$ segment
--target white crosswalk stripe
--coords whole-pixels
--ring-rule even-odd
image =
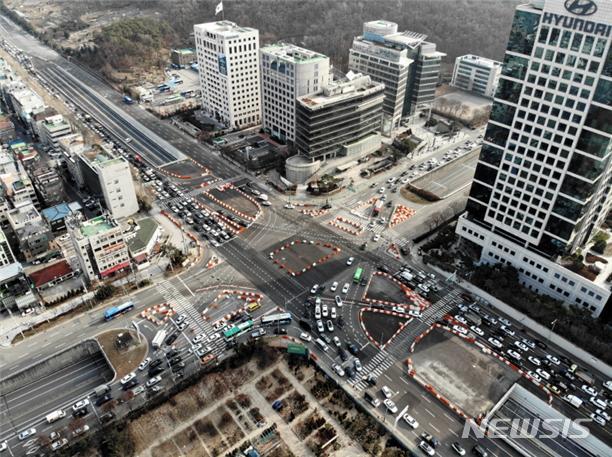
[[[395,363],[395,359],[392,357],[385,351],[379,351],[373,359],[365,365],[361,373],[361,377],[366,377],[371,374],[378,378]],[[355,389],[359,391],[366,389],[368,386],[364,380],[360,379],[351,380]]]
[[[214,333],[211,325],[206,321],[203,318],[192,302],[189,301],[173,284],[166,280],[165,280],[158,283],[156,286],[161,295],[163,296],[165,301],[174,305],[175,305],[178,314],[185,314],[190,317],[191,324],[196,332],[197,334],[203,332],[208,336]]]

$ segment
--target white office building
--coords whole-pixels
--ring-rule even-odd
[[[451,85],[460,89],[480,95],[492,98],[496,90],[501,72],[501,62],[478,56],[469,54],[456,58]]]
[[[578,265],[568,256],[588,253],[593,239],[612,207],[612,64],[611,59],[612,1],[570,2],[562,0],[541,0],[517,6],[500,78],[469,198],[466,212],[459,221],[456,233],[482,247],[480,262],[486,263],[504,263],[516,267],[523,283],[533,290],[579,306],[598,316],[610,298],[610,284],[605,281],[612,272],[612,263],[594,262]]]
[[[406,47],[384,40],[384,36],[397,33],[397,24],[392,22],[378,20],[364,23],[362,36],[356,37],[349,52],[349,69],[357,73],[368,75],[373,81],[385,83],[383,109],[383,132],[388,134],[393,129],[399,127],[406,95],[409,68],[413,61],[407,57],[407,51]]]
[[[331,83],[333,77],[329,58],[322,54],[289,44],[275,44],[261,48],[262,109],[264,130],[273,136],[285,142],[295,142],[296,121],[295,117],[297,97],[317,92]]]
[[[203,108],[207,113],[232,128],[240,129],[261,124],[261,114],[259,50],[259,34],[257,29],[241,27],[231,21],[219,21],[195,25],[194,30]]]

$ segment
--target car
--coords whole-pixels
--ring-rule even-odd
[[[149,365],[150,364],[152,359],[149,357],[148,357],[140,363],[138,367],[138,370],[141,371],[145,370]]]
[[[18,438],[21,442],[22,441],[28,438],[33,435],[35,435],[37,431],[36,428],[32,427],[31,427],[19,433]]]
[[[206,335],[203,333],[201,333],[197,335],[192,339],[192,344],[196,345],[206,340]]]
[[[410,415],[409,414],[405,414],[402,416],[405,422],[413,429],[415,429],[419,427],[419,425],[418,421]],[[384,400],[389,402],[392,400]]]
[[[129,382],[133,379],[134,379],[136,375],[134,372],[130,372],[132,373],[129,373],[122,378],[121,377],[120,383],[123,385],[127,384]]]
[[[517,352],[511,349],[510,348],[507,352],[508,355],[514,359],[518,361],[521,360],[521,355]]]
[[[332,322],[331,320],[327,320],[326,323],[327,328],[329,332],[333,332],[334,331],[334,327]]]
[[[74,429],[73,434],[74,437],[79,436],[89,431],[90,427],[86,424],[81,427]]]
[[[145,387],[141,385],[139,385],[133,389],[132,388],[132,392],[133,396],[136,396],[144,392],[145,391]]]
[[[165,344],[169,346],[170,345],[171,345],[175,342],[178,337],[178,333],[173,333],[167,337],[165,341]]]
[[[440,446],[440,441],[435,437],[429,433],[428,432],[425,432],[421,433],[421,438],[430,444],[433,448],[438,448],[436,447]]]
[[[470,330],[476,334],[477,335],[483,337],[484,335],[484,331],[477,326],[473,325],[471,327],[470,325]]]
[[[343,294],[347,294],[349,290],[350,286],[350,284],[349,283],[345,283],[343,286],[342,291]]]
[[[178,327],[177,327],[179,331],[182,331],[186,329],[190,324],[190,322],[189,321],[185,321],[180,324],[179,323]]]
[[[379,187],[378,193],[380,194],[384,194],[385,190],[386,190],[385,187],[381,187],[380,189]]]
[[[463,316],[459,315],[455,315],[454,318],[457,321],[465,325],[467,325],[467,321]]]
[[[147,381],[146,386],[147,387],[149,388],[161,382],[162,377],[159,375],[156,376],[151,378]]]
[[[344,369],[348,378],[351,379],[352,379],[356,376],[356,372],[353,368],[351,365],[344,367]]]
[[[433,456],[435,455],[435,451],[433,447],[428,443],[425,441],[423,440],[419,442],[419,448],[424,451],[427,455],[432,456]]]
[[[521,342],[530,348],[533,349],[536,347],[536,344],[532,341],[528,339],[523,338],[521,341],[523,341]]]
[[[339,348],[338,351],[340,357],[342,361],[343,362],[344,362],[348,360],[348,356],[346,352],[341,348]]]
[[[355,358],[353,362],[355,370],[358,372],[360,372],[364,369],[363,368],[361,361],[357,358]]]
[[[345,373],[342,367],[338,364],[334,364],[333,363],[332,368],[336,373],[338,376],[342,377],[346,374]]]
[[[351,354],[356,355],[359,353],[359,347],[354,343],[349,343],[347,346]]]
[[[180,314],[175,320],[175,322],[177,325],[182,323],[182,322],[186,320],[187,316],[186,314]]]
[[[482,446],[478,444],[472,448],[472,453],[478,457],[488,457],[488,453],[483,446]]]
[[[390,399],[393,395],[393,393],[391,389],[387,386],[385,385],[383,386],[382,386],[381,390],[386,399]]]
[[[604,418],[606,421],[610,421],[611,417],[604,409],[596,409],[595,413],[600,416]]]
[[[506,334],[510,336],[514,336],[515,334],[514,330],[510,329],[509,327],[505,325],[501,325],[500,327],[501,331],[502,331]]]
[[[321,309],[321,313],[323,317],[328,317],[329,315],[329,309],[327,305],[328,304],[323,304]]]
[[[581,386],[581,390],[587,393],[592,396],[597,396],[597,391],[591,386],[584,384]]]
[[[300,335],[300,339],[307,342],[310,342],[312,339],[311,335],[305,332],[302,332]]]
[[[335,292],[336,291],[338,286],[338,282],[336,281],[334,281],[330,287],[330,291],[333,292]]]
[[[546,354],[546,359],[550,361],[552,363],[556,365],[560,365],[561,362],[560,361],[558,358],[549,354],[547,356]]]
[[[543,382],[542,381],[541,377],[536,373],[532,371],[528,371],[527,374],[532,378],[539,383]]]
[[[607,422],[606,421],[604,418],[595,413],[591,413],[590,416],[592,420],[598,424],[603,427],[605,427]]]
[[[461,335],[466,335],[468,334],[468,330],[464,327],[460,325],[454,325],[452,328],[452,330]]]
[[[331,309],[330,316],[332,319],[336,319],[337,317],[336,307],[332,307]]]
[[[334,298],[335,302],[338,307],[342,307],[343,306],[343,302],[340,296],[336,295]]]
[[[610,391],[612,391],[612,380],[609,380],[603,383],[604,387]]]
[[[323,323],[321,320],[317,320],[317,324],[316,322],[318,332],[321,333],[323,333],[325,331]]]
[[[315,319],[320,319],[322,315],[321,308],[321,306],[317,304],[315,307]]]
[[[338,336],[334,336],[332,340],[336,346],[336,347],[340,348],[342,345],[341,341]]]
[[[512,326],[511,325],[510,321],[504,318],[500,317],[499,320],[500,323],[508,327]]]
[[[594,396],[590,397],[590,402],[597,407],[602,409],[606,409],[607,407],[608,406],[606,401],[600,398],[595,397],[597,396]]]
[[[285,209],[294,209],[295,207],[294,205],[290,203],[286,203],[284,206]]]
[[[89,403],[90,405],[89,399],[86,398],[75,403],[72,407],[73,411],[77,411],[88,407]]]
[[[380,234],[376,233],[378,234],[376,234],[372,237],[372,241],[374,242],[378,242],[380,239]]]
[[[315,286],[314,284],[310,290],[311,295],[312,294],[316,294],[317,293],[319,289],[319,285],[317,284],[315,284]]]
[[[466,454],[466,450],[461,446],[459,442],[453,442],[451,445],[451,447],[455,452],[457,454],[460,456],[465,456]]]
[[[368,385],[373,386],[377,384],[377,379],[375,375],[371,373],[370,374],[366,376],[364,380]]]
[[[4,442],[0,443],[0,452],[2,452],[8,449],[8,445],[7,441],[2,441]]]
[[[100,416],[101,423],[102,422],[109,422],[115,418],[115,414],[112,412],[108,412]]]
[[[68,439],[66,438],[62,438],[62,439],[52,442],[50,447],[52,451],[58,450],[59,449],[66,445],[68,443]]]
[[[540,368],[538,368],[537,370],[536,368],[536,373],[543,379],[547,381],[548,381],[551,379],[551,375],[546,371]]]
[[[541,340],[535,339],[535,345],[544,350],[548,349],[546,348],[548,347],[546,343],[542,342]]]
[[[398,412],[398,408],[395,403],[390,399],[388,398],[384,400],[383,403],[388,411],[393,414],[397,413]]]
[[[528,356],[528,358],[527,359],[533,364],[538,367],[542,366],[540,360],[536,357],[532,356]]]
[[[514,344],[517,347],[521,350],[525,352],[529,351],[529,347],[522,342],[520,341],[515,341]]]
[[[498,349],[502,348],[502,344],[498,339],[491,337],[489,337],[487,341],[493,346]]]
[[[208,343],[213,342],[220,338],[220,333],[216,332],[211,335],[210,336],[208,340],[210,342]]]

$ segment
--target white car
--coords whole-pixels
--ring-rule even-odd
[[[435,455],[435,451],[433,447],[426,442],[427,441],[422,440],[419,444],[419,448],[425,452],[425,453],[431,457]]]
[[[134,396],[136,396],[144,392],[145,391],[145,387],[141,385],[139,385],[132,389],[132,392]]]
[[[332,368],[336,373],[338,376],[342,377],[346,374],[345,373],[342,367],[338,364],[334,364],[333,363]]]
[[[502,343],[498,340],[492,337],[489,337],[487,341],[493,346],[496,348],[502,348]]]
[[[8,446],[7,441],[2,441],[4,442],[0,443],[0,452],[2,452],[8,449]]]
[[[337,315],[336,311],[336,307],[331,307],[331,311],[330,316],[332,319],[336,319]]]
[[[419,427],[419,423],[411,416],[408,414],[404,414],[403,417],[404,421],[411,427],[414,429],[418,428]]]
[[[387,409],[390,413],[394,414],[398,412],[398,409],[395,403],[390,399],[385,399],[383,402]]]
[[[334,301],[335,299],[335,302],[338,307],[342,307],[343,306],[343,302],[340,296],[335,296]]]
[[[378,191],[379,194],[384,194],[385,190],[386,190],[385,187],[381,187]]]
[[[220,334],[218,332],[211,334],[208,341],[211,342],[213,342],[220,338]]]
[[[514,336],[515,334],[514,330],[510,329],[509,327],[505,325],[501,325],[500,328],[503,332],[510,336]]]
[[[383,386],[382,386],[381,390],[386,399],[390,399],[393,395],[393,393],[389,387],[385,385]]]
[[[597,396],[597,391],[592,387],[585,384],[581,386],[581,390],[582,390],[592,396]]]
[[[285,209],[294,209],[295,207],[294,205],[290,203],[286,203],[284,206]]]
[[[354,363],[354,367],[357,372],[361,372],[363,368],[363,367],[359,359],[357,358],[355,358],[353,362]]]
[[[321,320],[317,320],[317,329],[319,333],[324,333],[324,326],[322,321]]]
[[[121,377],[120,383],[123,385],[127,384],[130,381],[136,377],[134,376],[136,376],[134,372],[130,372],[132,373],[129,373],[122,378]]]
[[[300,335],[300,339],[307,342],[310,342],[312,339],[311,335],[305,332],[302,332]]]
[[[533,349],[534,349],[536,345],[535,344],[534,342],[528,339],[522,339],[521,341],[530,348]]]
[[[327,328],[329,332],[333,332],[334,331],[334,327],[332,322],[331,320],[327,320],[326,323]]]
[[[528,360],[536,366],[538,367],[542,365],[541,364],[540,360],[536,357],[532,356],[528,356]]]
[[[519,360],[521,360],[521,355],[517,352],[513,350],[508,350],[507,353],[509,356],[518,361]]]
[[[607,403],[603,400],[595,396],[591,396],[593,397],[590,397],[590,402],[597,407],[602,409],[606,409],[607,407]]]
[[[550,362],[556,365],[560,365],[561,362],[560,361],[558,358],[549,354],[546,357]]]
[[[320,305],[316,305],[315,308],[315,319],[321,319],[321,307]]]
[[[517,347],[521,350],[527,352],[525,351],[529,351],[529,347],[522,342],[520,341],[515,341],[514,344]]]
[[[412,317],[418,318],[422,317],[422,314],[420,310],[415,310],[411,309],[408,311],[408,315],[409,315]]]
[[[604,382],[604,384],[603,384],[605,388],[611,391],[612,391],[612,380],[607,380],[609,381]]]
[[[595,413],[591,413],[590,416],[593,420],[595,422],[601,426],[604,427],[606,426],[606,420],[602,417],[598,415]]]
[[[454,331],[464,336],[468,334],[468,330],[464,327],[459,325],[454,325],[452,328]]]
[[[159,375],[149,379],[146,384],[146,387],[151,387],[157,384],[161,381],[161,375]]]
[[[333,338],[333,342],[337,347],[341,347],[341,345],[342,345],[340,340],[338,336],[334,336]]]
[[[610,416],[605,410],[601,409],[596,409],[595,413],[600,416],[603,417],[606,421],[610,421],[611,417]]]
[[[543,382],[542,381],[541,377],[536,373],[532,371],[528,371],[527,374],[539,383]]]
[[[311,294],[313,294],[317,293],[319,289],[319,285],[318,284],[314,284],[316,285],[313,285],[310,291]]]
[[[353,258],[355,257],[349,257],[346,262],[346,263],[347,266],[351,266],[353,263],[355,259]]]
[[[479,336],[483,337],[484,335],[484,331],[478,327],[474,325],[472,325],[471,327],[470,325],[470,330],[471,330],[476,334]]]
[[[465,325],[467,324],[467,321],[464,317],[460,315],[456,315],[455,314],[454,319],[461,323]]]
[[[81,400],[76,403],[72,406],[73,411],[77,411],[88,406],[90,403],[88,398]]]
[[[206,339],[206,335],[204,333],[200,333],[193,338],[192,341],[193,344],[197,344],[204,341]]]
[[[372,239],[373,242],[376,242],[380,240],[380,234],[375,234]]]
[[[540,377],[547,381],[549,381],[551,377],[549,373],[546,371],[540,368],[539,367],[536,371]]]
[[[328,304],[324,304],[323,303],[321,312],[323,317],[328,317],[329,313],[329,309],[327,305]]]
[[[138,367],[139,371],[142,371],[147,368],[151,361],[151,359],[152,358],[148,357],[140,363]]]
[[[393,312],[402,313],[400,314],[404,314],[406,313],[406,309],[404,307],[400,306],[393,306],[392,309]]]
[[[35,434],[36,434],[36,428],[32,427],[30,428],[25,430],[20,433],[19,432],[18,438],[21,442],[22,441]]]
[[[504,324],[504,325],[509,327],[510,326],[511,326],[510,320],[509,322],[507,319],[500,317],[499,320],[500,323]]]
[[[343,294],[347,294],[349,290],[350,286],[350,284],[349,283],[345,283],[343,286],[342,291]]]
[[[335,292],[336,291],[338,286],[338,282],[336,281],[334,281],[331,286],[330,289],[331,292]]]

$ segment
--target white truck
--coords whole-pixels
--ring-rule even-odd
[[[580,408],[583,404],[583,400],[578,397],[574,395],[565,395],[567,396],[563,397],[566,401],[576,408]]]
[[[153,339],[152,344],[153,349],[157,349],[161,346],[164,341],[166,337],[166,331],[162,329],[158,331]]]
[[[66,415],[65,411],[60,409],[61,410],[58,410],[54,411],[46,416],[46,422],[50,424],[56,421],[65,417]]]

